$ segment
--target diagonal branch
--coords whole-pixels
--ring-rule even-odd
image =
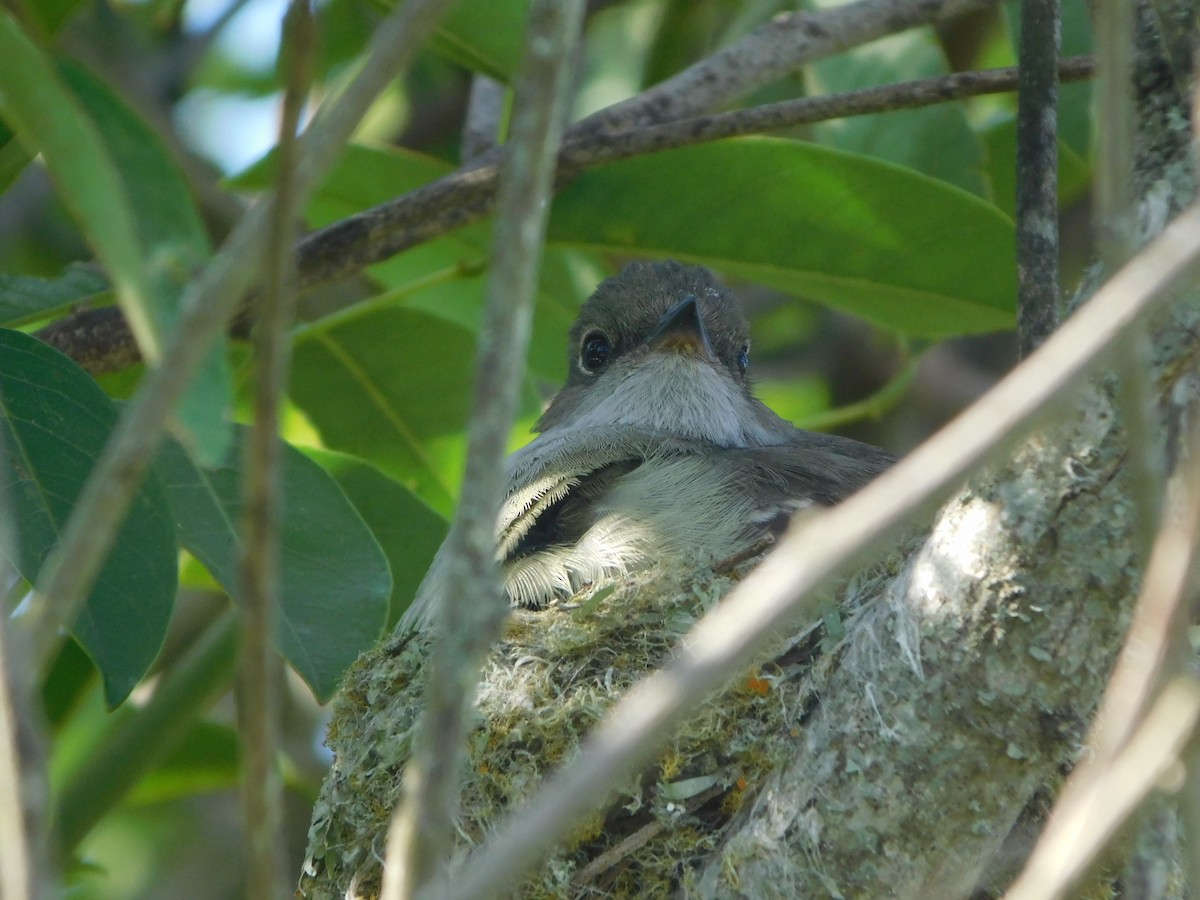
[[[1019,74],[1014,67],[992,70],[960,73],[818,97],[805,98],[673,122],[618,131],[582,130],[588,120],[566,131],[557,188],[587,169],[638,155],[846,117],[909,109],[987,94],[1015,91]],[[306,288],[352,275],[365,267],[467,225],[489,215],[495,201],[497,162],[492,154],[482,160],[405,195],[331,225],[304,238],[297,247],[300,286]],[[138,360],[137,349],[116,308],[110,307],[79,312],[42,329],[37,336],[73,358],[95,375],[125,368]],[[1063,82],[1090,78],[1093,62],[1087,56],[1062,61],[1059,74]]]

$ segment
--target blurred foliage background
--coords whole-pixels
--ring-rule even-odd
[[[903,452],[983,391],[1014,360],[1012,231],[1015,98],[1005,95],[800,128],[768,138],[724,141],[605,166],[582,176],[555,201],[542,275],[517,447],[566,368],[564,335],[576,309],[598,281],[632,257],[674,257],[708,264],[739,290],[752,316],[753,373],[760,397],[801,426],[831,428]],[[28,69],[1,65],[0,152],[0,323],[13,330],[0,352],[0,388],[10,446],[30,437],[52,372],[76,404],[54,428],[68,443],[94,409],[101,421],[79,463],[85,476],[119,407],[140,382],[141,365],[91,377],[31,345],[26,335],[78,307],[112,304],[120,291],[104,243],[110,212],[81,213],[78,190],[96,162],[81,149],[40,143],[55,115],[92,122],[138,231],[145,272],[169,305],[268,180],[281,88],[276,70],[282,0],[17,0],[8,4],[4,53],[21,47],[57,73],[38,120]],[[475,342],[487,269],[489,226],[486,221],[449,234],[302,297],[289,399],[285,565],[287,682],[282,767],[288,788],[286,839],[297,872],[310,808],[328,760],[322,747],[322,710],[341,669],[403,610],[443,534],[458,491]],[[128,649],[107,660],[86,637],[68,643],[41,691],[49,730],[48,763],[72,896],[94,898],[239,896],[238,742],[230,694],[235,620],[229,613],[239,476],[236,449],[203,435],[164,450],[148,505],[163,509],[177,534],[164,549],[170,570],[159,587],[126,586],[123,607],[97,607],[99,619],[129,622],[154,605],[162,625],[135,625]],[[523,1],[460,2],[407,77],[386,90],[307,209],[306,224],[316,229],[431,181],[459,166],[462,124],[472,77],[510,78],[521,48]],[[573,117],[622,101],[737,39],[794,4],[777,0],[599,0],[590,4]],[[745,105],[1013,63],[1014,2],[940,30],[914,30],[827,60],[756,92]],[[1088,257],[1089,87],[1081,83],[1062,88],[1061,197],[1067,282]],[[329,0],[318,4],[320,45],[313,106],[345,85],[387,3]],[[247,423],[247,347],[234,339],[204,377],[234,421]],[[1064,55],[1089,51],[1086,9],[1081,1],[1064,3]],[[18,607],[41,560],[36,552],[8,585],[9,609]],[[34,542],[32,521],[60,522],[64,510],[45,507],[20,519],[18,539]],[[89,262],[99,251],[108,275]]]

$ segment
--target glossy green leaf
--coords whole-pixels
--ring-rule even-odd
[[[413,248],[370,268],[371,276],[388,290],[384,300],[439,316],[477,333],[482,320],[490,236],[489,222],[462,228],[444,237]],[[351,146],[317,193],[309,208],[309,219],[314,228],[329,224],[422,186],[450,172],[453,168],[441,161],[412,151]],[[537,297],[528,364],[535,376],[556,383],[564,376],[562,340],[585,293],[571,285],[570,266],[562,252],[545,254]]]
[[[308,455],[319,463],[337,482],[370,528],[388,558],[393,576],[393,589],[388,622],[390,628],[410,603],[435,553],[447,533],[447,522],[411,492],[373,466],[349,455],[321,450],[308,450]]]
[[[24,333],[0,329],[0,424],[5,452],[2,474],[15,509],[18,544],[16,567],[25,579],[35,581],[117,419],[116,408],[90,377],[68,358]],[[177,581],[177,552],[173,525],[163,488],[154,476],[143,485],[72,631],[102,673],[107,703],[115,706],[126,697],[153,661],[161,645],[173,605]]]
[[[302,333],[296,342],[290,396],[320,432],[326,446],[365,458],[419,496],[445,517],[450,513],[462,459],[462,431],[466,421],[474,367],[475,339],[466,329],[425,313],[392,307],[380,307]]]
[[[241,751],[237,732],[228,726],[203,721],[195,724],[161,763],[142,778],[125,799],[132,804],[159,803],[193,796],[210,791],[235,788],[239,784]]]
[[[84,651],[74,639],[67,639],[42,684],[42,701],[46,722],[55,732],[67,721],[83,702],[89,687],[96,680],[96,668]]]
[[[968,122],[963,104],[952,102],[868,116],[856,116],[820,123],[813,127],[813,138],[817,143],[902,165],[984,197],[988,195],[982,172],[984,147]],[[932,32],[920,30],[893,35],[821,61],[810,67],[812,93],[828,94],[946,74],[948,70],[939,44]]]
[[[556,199],[549,227],[550,241],[654,258],[671,257],[707,263],[724,271],[845,310],[904,334],[935,337],[1011,328],[1015,293],[1015,270],[1012,222],[992,205],[941,182],[883,162],[790,140],[754,138],[717,142],[614,163],[584,174]]]
[[[168,335],[176,329],[180,315],[179,301],[184,289],[212,254],[207,232],[187,185],[157,134],[102,82],[77,65],[64,63],[61,68],[68,86],[94,122],[114,164],[135,217],[151,302],[149,307],[157,335]],[[221,343],[208,356],[184,397],[177,418],[182,427],[180,437],[202,462],[218,462],[227,451],[233,436],[226,416],[233,384]]]
[[[453,4],[435,34],[434,46],[443,54],[467,68],[502,81],[510,81],[519,63],[529,0],[487,0],[487,2],[469,2]]]
[[[40,154],[63,202],[106,267],[116,289],[118,299],[141,346],[155,352],[161,347],[149,307],[149,296],[134,217],[120,177],[92,121],[80,107],[49,60],[22,32],[9,13],[0,10],[0,115],[30,151]]]
[[[335,483],[321,467],[290,446],[283,457],[284,515],[281,538],[281,603],[274,631],[275,644],[322,701],[331,696],[344,669],[379,636],[385,620],[392,582],[387,560],[365,523]],[[232,597],[240,594],[238,569],[242,500],[240,462],[247,429],[238,427],[234,444],[222,465],[199,469],[178,444],[171,442],[163,447],[158,464],[178,527],[180,543],[202,562]]]
[[[107,290],[107,281],[97,271],[82,265],[71,265],[57,278],[43,278],[0,273],[0,323],[8,325],[20,325],[68,307],[86,298],[94,296]]]

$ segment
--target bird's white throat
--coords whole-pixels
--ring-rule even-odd
[[[585,428],[624,425],[639,427],[683,437],[706,440],[727,448],[781,444],[781,435],[767,426],[757,414],[756,404],[749,402],[746,391],[726,372],[707,360],[679,353],[652,353],[625,369],[610,371],[588,388],[588,402],[575,414],[555,427]]]

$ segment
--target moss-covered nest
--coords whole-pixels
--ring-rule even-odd
[[[864,581],[888,577],[889,564],[858,577],[827,605],[821,621],[802,623],[679,728],[653,766],[618,787],[608,805],[581,824],[519,891],[521,897],[619,896],[660,897],[690,885],[703,858],[721,842],[724,830],[771,770],[793,756],[800,731],[817,700],[811,676],[835,661],[845,619],[859,613],[853,598],[872,595]],[[719,576],[706,569],[662,571],[656,571],[576,597],[574,603],[539,611],[514,611],[486,668],[477,699],[478,718],[469,740],[469,764],[457,841],[460,855],[481,842],[504,812],[535,790],[546,774],[575,753],[581,739],[633,683],[668,659],[683,634],[734,585],[745,568]],[[310,898],[377,897],[387,830],[421,703],[429,636],[407,638],[390,637],[362,656],[348,672],[329,727],[328,742],[336,758],[315,807],[299,894]]]

